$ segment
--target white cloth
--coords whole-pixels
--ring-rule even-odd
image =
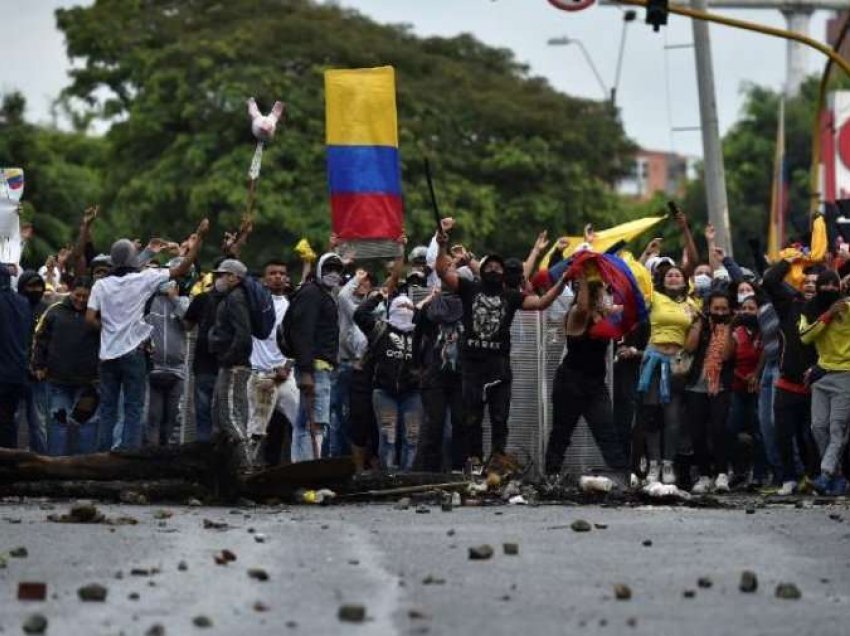
[[[262,340],[252,337],[251,367],[255,371],[270,372],[285,365],[286,359],[282,354],[278,346],[276,337],[278,328],[282,321],[288,308],[289,304],[286,296],[272,296],[275,312],[275,320],[274,327],[268,338]]]
[[[100,351],[100,359],[105,361],[118,358],[138,348],[151,335],[153,327],[142,320],[146,302],[157,290],[159,286],[170,279],[168,270],[158,269],[147,269],[140,272],[134,272],[121,276],[108,276],[95,282],[88,303],[88,308],[99,312],[102,325]]]

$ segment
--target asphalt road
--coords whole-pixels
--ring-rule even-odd
[[[531,507],[459,508],[449,513],[431,506],[428,514],[381,505],[240,509],[99,505],[108,517],[130,516],[139,524],[118,526],[51,523],[45,516],[67,510],[67,504],[52,504],[53,510],[35,502],[0,505],[0,553],[6,553],[6,569],[0,569],[0,634],[21,634],[23,620],[36,611],[48,618],[47,635],[145,634],[154,624],[162,624],[165,634],[457,634],[496,635],[595,634],[829,636],[850,635],[850,511],[846,503],[833,507],[769,507],[755,512],[674,508]],[[46,582],[47,601],[17,601],[17,585],[23,581]],[[368,618],[361,624],[340,622],[337,609],[344,603],[364,604]],[[78,587],[97,582],[109,588],[105,602],[82,602],[77,595]],[[794,582],[803,594],[799,600],[776,599],[774,591],[779,582]],[[758,591],[744,594],[737,587],[745,568],[758,574]],[[495,549],[491,560],[469,561],[467,548],[487,543]],[[578,534],[569,525],[579,518],[608,527]],[[213,556],[224,548],[236,553],[236,561],[217,566]],[[629,585],[631,600],[615,600],[614,584]],[[248,577],[248,568],[264,567],[270,578],[263,582]],[[212,627],[195,627],[192,619],[200,614],[211,619]],[[203,529],[203,519],[229,524],[227,529]],[[503,553],[503,542],[519,543],[518,556]],[[27,547],[26,558],[8,557],[10,549]],[[696,586],[700,576],[712,578],[710,589]],[[149,574],[130,574],[133,568],[148,570]],[[695,590],[694,598],[684,598],[684,590]],[[258,601],[268,606],[265,612],[254,608]]]

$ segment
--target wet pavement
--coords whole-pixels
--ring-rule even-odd
[[[512,634],[565,634],[740,635],[744,634],[846,636],[850,631],[850,509],[846,502],[826,506],[794,505],[728,510],[660,507],[542,506],[461,507],[444,513],[439,506],[411,506],[403,511],[390,504],[233,508],[97,505],[109,523],[79,524],[47,521],[68,512],[69,503],[0,504],[0,602],[0,634],[21,634],[25,620],[36,612],[47,618],[46,634],[240,634]],[[20,582],[46,583],[46,601],[17,600]],[[106,588],[106,600],[81,600],[79,589],[92,583]],[[756,591],[741,592],[742,572],[755,573]],[[789,586],[775,593],[781,583],[793,583],[801,594],[797,599]],[[470,548],[492,547],[475,554],[485,558],[470,560]],[[10,556],[11,550],[26,547],[26,556]]]

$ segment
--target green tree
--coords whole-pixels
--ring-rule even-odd
[[[470,36],[418,39],[404,26],[381,26],[353,11],[302,0],[232,0],[223,4],[199,0],[97,0],[92,6],[57,10],[57,21],[67,40],[68,53],[77,63],[63,102],[76,105],[78,123],[95,113],[111,122],[103,174],[105,215],[96,235],[103,240],[121,233],[133,236],[157,232],[179,237],[207,214],[219,231],[236,226],[245,204],[247,171],[253,149],[244,100],[252,94],[265,109],[278,97],[287,103],[286,122],[267,150],[257,196],[255,232],[246,255],[253,264],[283,251],[303,235],[322,245],[330,229],[325,168],[323,70],[392,64],[397,70],[400,138],[408,235],[419,243],[433,230],[422,165],[423,150],[434,158],[439,196],[445,212],[456,216],[463,239],[476,247],[524,254],[540,229],[577,232],[588,220],[600,227],[622,219],[626,210],[610,187],[624,172],[634,148],[624,134],[616,114],[605,104],[562,96],[518,63],[509,50],[487,47]]]

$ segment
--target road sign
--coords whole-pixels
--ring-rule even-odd
[[[572,12],[583,10],[591,6],[595,3],[595,0],[547,0],[551,5],[561,10]]]

